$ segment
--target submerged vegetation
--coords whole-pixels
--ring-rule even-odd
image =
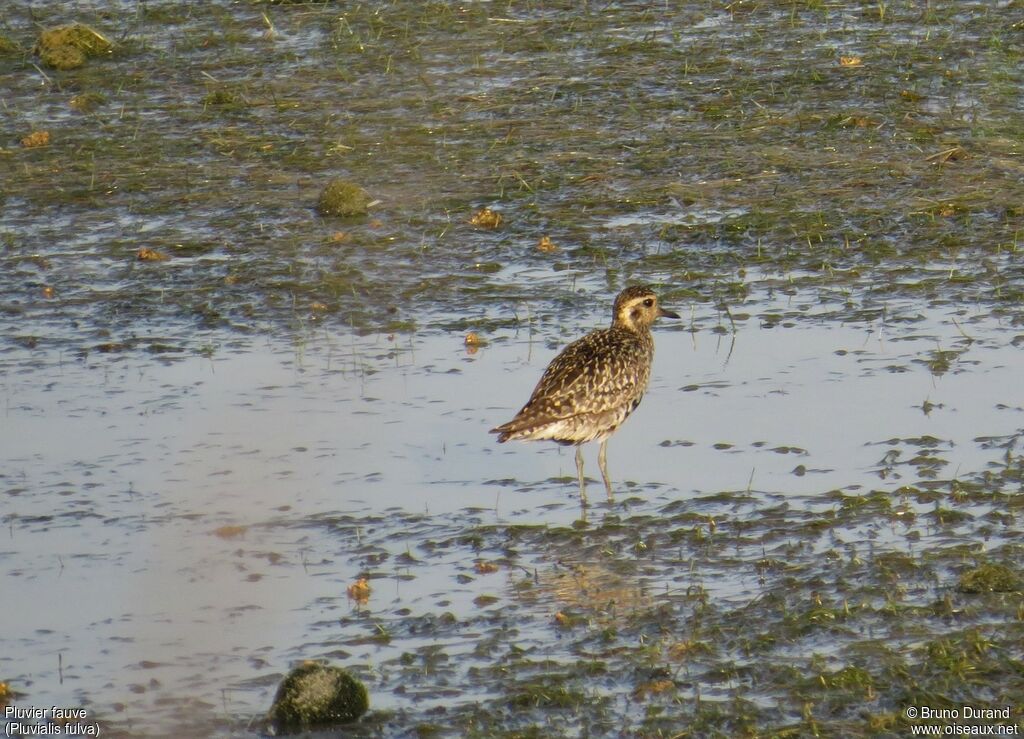
[[[1020,34],[1012,8],[981,2],[908,3],[708,2],[643,5],[385,3],[212,5],[186,10],[174,3],[145,3],[129,15],[80,18],[120,42],[102,63],[42,77],[28,57],[0,56],[8,88],[4,158],[16,176],[4,178],[3,271],[18,284],[46,280],[63,295],[95,296],[75,304],[93,326],[111,327],[110,301],[134,307],[116,311],[117,331],[139,331],[139,317],[188,327],[293,330],[311,321],[378,331],[420,325],[449,328],[452,314],[487,314],[495,327],[517,325],[512,306],[526,301],[579,309],[578,287],[611,291],[633,276],[669,285],[668,300],[737,308],[784,283],[816,288],[839,320],[857,320],[897,293],[926,301],[983,301],[1013,315],[1023,291],[1016,253],[1024,217],[1018,93],[1023,83]],[[346,225],[344,248],[334,248],[337,225],[312,217],[320,184],[343,173],[382,200],[372,220]],[[7,303],[47,346],[81,342],[66,330],[66,302],[36,304],[15,292]],[[124,270],[142,232],[153,249],[181,246],[191,254],[172,274]],[[13,8],[4,33],[11,45],[31,46],[34,21]],[[33,152],[8,147],[46,120],[55,144]],[[482,206],[501,210],[501,231],[471,227]],[[82,115],[67,114],[84,94],[99,102]],[[542,236],[563,247],[557,251],[532,248]],[[780,277],[781,283],[750,282],[751,272]],[[25,260],[31,254],[50,260],[45,270]],[[37,217],[59,207],[61,220]]]
[[[758,491],[726,491],[651,508],[645,501],[629,500],[570,526],[486,523],[484,510],[454,519],[395,514],[370,523],[347,517],[320,521],[344,541],[355,541],[354,529],[363,531],[358,549],[341,548],[378,578],[416,578],[425,568],[461,584],[435,597],[439,606],[474,592],[501,592],[500,597],[476,598],[479,608],[455,615],[444,611],[382,612],[356,612],[341,621],[349,650],[384,627],[392,637],[372,670],[379,690],[416,694],[422,703],[444,705],[443,736],[815,736],[907,736],[911,725],[978,722],[917,720],[913,709],[963,707],[1006,710],[1008,727],[1024,717],[1024,602],[1018,522],[1023,465],[1015,452],[1004,467],[967,478],[849,495],[780,496]],[[407,709],[374,711],[362,725],[363,736],[386,735],[414,724],[422,714]],[[959,515],[938,523],[928,516],[938,499]],[[393,542],[417,540],[411,557]],[[463,699],[474,694],[469,686],[485,687],[482,701]],[[975,564],[982,557],[1014,564]],[[479,557],[499,569],[473,567]]]
[[[526,325],[556,344],[592,311],[594,294],[612,294],[629,280],[659,283],[667,304],[691,313],[690,330],[724,335],[803,324],[920,327],[926,307],[965,308],[1001,324],[1019,347],[1024,316],[1024,115],[1024,46],[1020,3],[772,0],[656,3],[500,2],[182,3],[166,1],[134,4],[131,13],[81,11],[93,42],[33,43],[39,26],[68,22],[66,8],[13,6],[0,21],[0,75],[5,81],[0,153],[0,356],[9,367],[146,351],[168,360],[214,353],[216,341],[256,335],[301,340],[313,325],[334,333],[448,331],[475,353]],[[1020,438],[975,431],[984,466],[966,470],[949,463],[950,444],[933,437],[901,438],[880,419],[878,486],[813,491],[717,490],[656,505],[626,494],[571,526],[497,523],[478,510],[444,518],[391,511],[374,516],[297,517],[287,525],[331,534],[340,561],[361,572],[348,614],[318,624],[317,659],[373,655],[350,670],[374,693],[373,709],[351,727],[350,735],[734,737],[907,736],[914,706],[1009,709],[1008,725],[1024,717],[1024,555],[1020,533],[1024,486]],[[930,380],[978,370],[968,348],[985,341],[965,319],[955,343],[877,366],[880,373],[924,372]],[[453,589],[407,607],[379,607],[378,593],[399,589],[427,567],[448,577]],[[793,457],[793,479],[814,480],[807,451],[780,443],[770,451]],[[211,725],[242,734],[249,718],[212,711]],[[261,682],[238,679],[251,691],[267,689],[266,666],[253,657]],[[1020,413],[1020,400],[1009,387],[1001,413]],[[357,691],[349,719],[367,710]]]

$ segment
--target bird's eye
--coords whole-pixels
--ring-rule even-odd
[[[644,301],[644,305],[647,307],[652,307],[654,303],[654,299],[653,298],[649,298]]]

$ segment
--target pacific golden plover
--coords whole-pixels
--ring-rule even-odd
[[[528,401],[512,420],[491,430],[501,442],[512,440],[552,440],[560,444],[576,446],[576,461],[581,501],[586,502],[581,445],[587,442],[600,440],[598,461],[609,499],[612,500],[612,488],[607,470],[606,457],[607,440],[641,402],[649,381],[654,348],[650,327],[658,317],[680,318],[678,314],[660,307],[656,295],[650,286],[633,286],[625,289],[614,300],[612,327],[594,331],[571,343],[549,364]]]

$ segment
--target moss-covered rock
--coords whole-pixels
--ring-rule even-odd
[[[965,572],[960,576],[957,587],[960,592],[967,593],[998,592],[1011,592],[1021,589],[1021,580],[1013,570],[1006,566],[998,564],[983,564]]]
[[[110,53],[113,47],[112,43],[97,31],[83,24],[73,24],[43,30],[33,50],[47,66],[60,70],[68,70],[81,67],[88,57],[94,57]]]
[[[326,216],[351,216],[365,214],[371,200],[370,196],[358,185],[349,181],[336,179],[329,182],[319,198],[317,209],[320,214]]]
[[[276,730],[283,733],[291,733],[334,724],[355,721],[368,710],[369,702],[366,687],[344,669],[307,661],[290,672],[280,685],[269,715],[269,720]]]

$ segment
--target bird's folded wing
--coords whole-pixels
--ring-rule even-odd
[[[632,396],[636,394],[638,378],[631,373],[622,371],[616,357],[596,351],[592,343],[576,342],[568,346],[548,367],[527,403],[520,412],[547,416],[552,419],[565,418],[583,413],[600,412],[627,403]]]

